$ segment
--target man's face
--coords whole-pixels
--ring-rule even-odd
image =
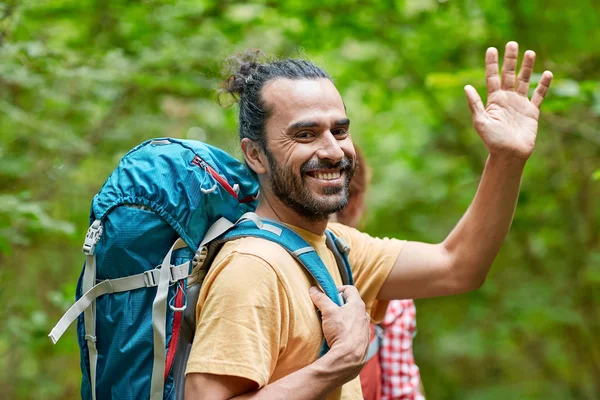
[[[332,82],[328,79],[308,80],[299,80],[277,79],[267,84],[263,91],[263,97],[271,113],[266,125],[267,141],[266,155],[269,162],[268,177],[272,192],[289,207],[299,214],[310,220],[322,220],[345,207],[348,200],[348,186],[355,169],[355,153],[349,132],[349,123],[341,97]]]

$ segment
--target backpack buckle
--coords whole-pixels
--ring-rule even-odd
[[[100,220],[95,220],[92,224],[88,229],[85,239],[84,244],[82,249],[83,253],[90,256],[94,254],[95,247],[99,240],[102,234],[103,230]]]
[[[170,283],[173,283],[178,282],[188,277],[189,273],[188,274],[189,268],[189,262],[176,266],[171,266],[170,269]]]
[[[154,287],[158,285],[158,284],[155,279],[154,275],[154,271],[157,271],[155,270],[148,270],[143,273],[144,277],[143,276],[144,282],[146,287]]]
[[[203,268],[202,267],[206,259],[208,253],[208,249],[207,246],[202,246],[195,254],[192,261],[192,266],[195,267],[199,265],[198,269],[199,268]]]
[[[350,248],[343,238],[339,237],[336,237],[335,242],[335,244],[339,251],[348,255],[350,252]]]

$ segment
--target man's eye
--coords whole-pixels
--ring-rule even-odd
[[[340,137],[344,137],[348,134],[348,130],[344,128],[340,128],[332,131],[332,134],[335,136]]]
[[[312,132],[308,131],[301,131],[296,134],[295,137],[299,139],[307,139],[312,137],[313,136]]]

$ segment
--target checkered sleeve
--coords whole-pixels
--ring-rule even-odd
[[[415,363],[412,348],[413,337],[416,331],[416,309],[413,300],[396,300],[390,302],[382,326],[384,330],[383,342],[380,351],[382,378],[382,395],[381,400],[426,400],[419,390],[420,376],[419,369]]]

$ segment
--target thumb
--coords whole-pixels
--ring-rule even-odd
[[[473,86],[468,85],[464,87],[465,95],[466,95],[469,107],[472,113],[473,119],[475,121],[478,119],[483,118],[485,112],[485,108],[479,95]]]
[[[321,290],[314,286],[309,289],[309,294],[312,301],[316,307],[320,310],[322,314],[326,312],[334,307],[337,307],[335,303]]]

